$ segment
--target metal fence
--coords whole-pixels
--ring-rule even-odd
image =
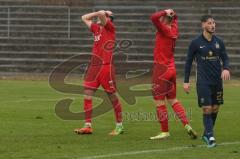
[[[232,11],[236,10],[240,11],[240,7],[212,7],[208,9],[208,14],[212,14],[215,13],[213,12],[217,10],[226,11]]]
[[[19,17],[17,18],[12,17],[14,16],[24,14],[34,15],[36,14],[40,14],[45,15],[51,12],[55,11],[62,12],[62,15],[66,17],[64,18],[59,19],[55,19],[57,22],[57,20],[66,22],[67,23],[61,26],[67,26],[65,31],[66,35],[66,38],[70,39],[71,37],[71,22],[77,20],[75,19],[70,18],[78,13],[72,11],[72,10],[81,9],[86,9],[84,8],[78,7],[58,6],[0,6],[0,26],[3,28],[0,31],[0,33],[2,33],[0,37],[3,38],[10,38],[11,36],[11,27],[14,26],[13,22],[16,21],[21,21],[30,20],[35,21],[39,19],[39,20],[43,20],[42,18],[38,18],[38,19],[34,18],[27,19]],[[112,6],[96,6],[90,9],[93,11],[105,8],[112,9],[120,10],[133,9],[143,10],[146,9],[150,9],[153,11],[157,11],[158,9],[157,7],[153,6],[138,6],[123,6],[125,7],[117,6],[118,7]],[[35,11],[43,9],[41,10],[43,10],[41,13]],[[48,10],[48,12],[44,12],[44,11],[44,9]],[[79,19],[76,19],[80,21],[80,17]],[[4,27],[6,28],[4,30],[3,27]]]

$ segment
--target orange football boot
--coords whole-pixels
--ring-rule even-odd
[[[80,135],[87,134],[92,134],[93,133],[93,129],[90,127],[84,127],[82,128],[77,128],[73,131],[77,134],[82,134]]]

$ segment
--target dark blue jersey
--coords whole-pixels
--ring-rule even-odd
[[[185,83],[189,83],[189,78],[191,70],[193,60],[197,61],[196,62],[197,68],[196,73],[197,71],[197,84],[215,84],[222,81],[221,76],[222,68],[221,61],[223,65],[223,69],[229,69],[229,62],[224,43],[221,39],[214,35],[213,36],[211,41],[208,41],[202,34],[196,38],[192,41],[189,47],[188,53],[185,65],[185,77],[184,81]]]

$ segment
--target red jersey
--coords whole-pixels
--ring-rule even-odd
[[[93,55],[91,59],[91,64],[95,65],[104,64],[112,64],[113,51],[115,42],[115,27],[111,21],[109,20],[108,19],[106,25],[102,27],[99,25],[95,23],[92,23],[90,29],[94,36],[94,43],[92,51]],[[108,47],[111,45],[113,47]]]
[[[154,52],[154,62],[157,63],[164,64],[168,66],[168,69],[175,69],[174,54],[176,40],[178,37],[178,30],[177,17],[175,16],[171,25],[171,27],[161,22],[160,21],[160,17],[165,16],[166,16],[166,12],[164,11],[159,11],[161,12],[154,13],[151,17],[151,19],[156,28],[157,28],[155,45]]]

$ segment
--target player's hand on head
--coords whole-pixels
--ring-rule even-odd
[[[167,15],[169,15],[171,11],[170,9],[166,9],[168,10],[163,10],[165,11]]]
[[[187,93],[191,92],[190,91],[190,83],[184,83],[183,86],[184,91]]]
[[[113,14],[113,12],[108,10],[104,12],[106,13],[105,14],[108,16],[114,15]]]
[[[168,16],[173,17],[175,15],[175,11],[174,13],[173,9],[169,9],[165,10],[165,11],[167,15]]]
[[[101,14],[105,14],[105,10],[99,10],[98,13]]]
[[[175,17],[176,16],[176,12],[174,10],[171,14],[172,17]]]
[[[224,80],[230,80],[230,71],[225,69],[222,71],[221,78]]]

